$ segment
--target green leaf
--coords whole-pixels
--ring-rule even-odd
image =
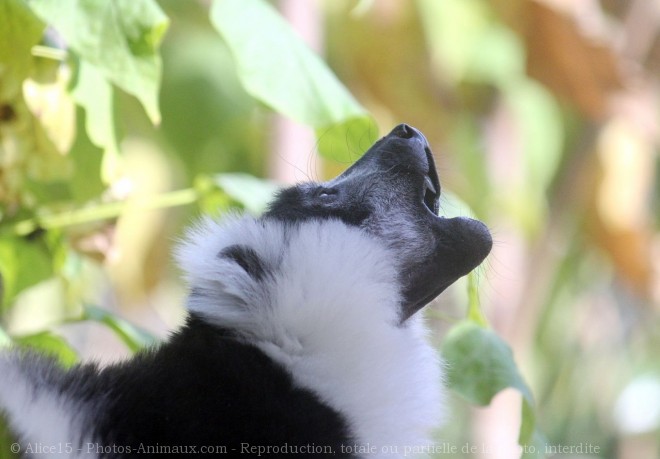
[[[11,445],[16,442],[16,438],[11,432],[9,428],[6,420],[2,413],[0,413],[0,459],[17,459],[21,456],[11,451]]]
[[[274,9],[263,0],[215,0],[211,9],[211,21],[226,42],[236,62],[239,78],[248,93],[274,110],[302,123],[315,128],[320,142],[319,151],[330,158],[335,157],[338,150],[328,136],[339,137],[342,142],[341,147],[354,151],[363,151],[355,140],[360,140],[365,132],[374,137],[375,129],[362,129],[365,125],[373,127],[373,121],[321,59],[311,51]]]
[[[52,276],[53,271],[51,255],[41,240],[29,240],[17,237],[9,237],[5,235],[0,240],[0,275],[2,295],[2,308],[6,309],[20,292]]]
[[[69,346],[65,339],[48,331],[44,331],[35,334],[17,337],[12,338],[15,345],[36,349],[42,353],[50,355],[57,358],[62,364],[68,367],[77,363],[79,358],[75,350]]]
[[[73,144],[68,156],[70,157],[74,164],[74,170],[72,178],[67,183],[70,189],[71,194],[77,204],[80,205],[97,198],[105,190],[105,186],[101,178],[103,151],[92,142],[86,128],[86,117],[83,108],[77,107],[76,126],[76,136]]]
[[[118,174],[119,150],[113,112],[113,89],[98,67],[82,60],[80,63],[77,83],[73,90],[73,96],[76,101],[85,111],[85,126],[91,142],[104,150],[101,174],[104,182],[108,183]]]
[[[214,182],[218,186],[229,196],[243,205],[246,210],[257,215],[261,213],[265,210],[267,205],[272,199],[274,195],[280,188],[278,185],[268,180],[260,179],[250,175],[241,173],[226,173],[214,175]]]
[[[532,393],[520,374],[514,361],[512,351],[506,343],[491,330],[483,327],[467,319],[455,326],[448,334],[442,346],[442,353],[448,364],[448,386],[471,403],[483,406],[488,405],[496,394],[506,388],[515,388],[523,395],[522,410],[522,422],[519,438],[520,445],[529,447],[527,451],[540,451],[541,437],[535,426],[534,403]]]
[[[524,451],[523,457],[527,457],[531,458],[536,457],[545,457],[542,455],[538,455],[537,453],[542,452],[547,441],[544,435],[539,432],[536,426],[536,416],[533,401],[523,396],[521,411],[521,424],[518,441],[520,445],[528,447]]]
[[[59,0],[32,0],[29,4],[39,17],[55,27],[69,45],[82,59],[96,66],[105,77],[128,93],[138,98],[152,121],[156,124],[160,122],[160,114],[158,106],[158,90],[160,82],[162,63],[157,51],[163,36],[170,22],[154,0],[72,0],[63,2]]]
[[[319,152],[325,157],[340,163],[349,164],[355,161],[377,140],[378,134],[378,129],[372,118],[368,117],[354,117],[340,123],[333,125],[316,129],[316,136],[318,140],[317,147]]]
[[[45,26],[38,17],[34,15],[22,0],[3,0],[0,4],[0,48],[0,101],[12,100],[20,94],[22,81],[29,75],[32,64],[31,48],[38,43],[42,36]]]
[[[532,401],[532,395],[519,373],[515,364],[511,350],[503,340],[491,330],[482,327],[470,321],[463,321],[454,327],[448,334],[442,346],[442,352],[449,365],[448,381],[449,386],[469,401],[482,406],[489,404],[495,394],[507,387],[518,389],[527,398]]]
[[[479,295],[478,285],[476,277],[476,273],[473,271],[467,275],[468,305],[468,311],[467,318],[471,321],[482,327],[488,327],[488,321],[482,310]]]
[[[311,51],[272,7],[262,0],[221,0],[213,2],[211,13],[212,23],[224,38],[237,62],[239,75],[248,92],[268,105],[299,122],[321,127],[336,123],[352,117],[365,115],[365,111],[341,84],[318,56]]]
[[[147,347],[152,346],[157,343],[157,339],[153,335],[108,311],[91,305],[86,305],[83,315],[80,320],[91,320],[105,325],[113,331],[132,352],[136,352],[141,349]]]

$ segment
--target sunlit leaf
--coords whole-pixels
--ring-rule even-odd
[[[378,129],[374,121],[369,117],[354,117],[338,124],[333,125],[316,129],[317,145],[318,151],[326,157],[340,163],[348,165],[355,161],[374,143],[378,136]]]
[[[3,124],[2,141],[0,148],[0,169],[2,169],[2,180],[0,180],[0,200],[7,201],[18,200],[26,204],[43,199],[47,201],[57,196],[44,189],[52,182],[67,180],[72,174],[72,164],[68,157],[59,152],[39,121],[30,111],[22,97],[16,99],[11,109],[18,122]]]
[[[280,187],[276,184],[270,181],[264,179],[260,179],[247,174],[235,173],[216,174],[213,179],[219,187],[232,198],[244,206],[246,210],[254,214],[259,214],[264,211],[276,192]]]
[[[31,48],[39,42],[45,26],[38,17],[34,15],[22,0],[3,0],[0,4],[0,54],[0,101],[14,98],[19,94],[22,82],[29,74],[32,63]]]
[[[138,98],[144,107],[152,122],[159,123],[158,95],[161,73],[161,59],[157,52],[163,36],[168,26],[169,21],[155,1],[149,0],[73,0],[64,2],[57,0],[32,0],[29,4],[36,14],[53,26],[62,36],[70,47],[84,60],[96,66],[104,76],[128,93]]]
[[[44,245],[38,240],[32,241],[21,238],[16,238],[4,236],[0,241],[0,270],[2,293],[2,309],[7,308],[18,294],[25,289],[50,277],[53,273],[51,257]]]
[[[57,358],[64,366],[71,366],[78,362],[79,358],[75,350],[68,344],[66,340],[59,336],[47,331],[43,331],[32,335],[14,337],[13,341],[15,345],[22,346],[37,350],[42,353],[50,355]]]
[[[64,154],[68,152],[73,142],[75,134],[75,105],[68,91],[68,86],[70,82],[70,68],[55,62],[56,69],[53,73],[52,78],[45,81],[41,80],[37,77],[27,79],[23,85],[23,92],[25,101],[30,111],[43,129],[44,133],[52,143],[59,153]],[[45,61],[42,57],[39,61]],[[41,67],[46,66],[42,62]]]
[[[251,95],[273,109],[301,123],[315,127],[320,140],[319,151],[330,158],[338,158],[336,145],[327,134],[342,137],[342,150],[361,151],[360,144],[346,144],[365,134],[375,136],[374,129],[363,129],[370,124],[370,117],[318,56],[311,51],[272,7],[262,0],[214,0],[211,10],[211,20],[226,42],[234,57],[241,82]]]
[[[511,349],[500,337],[491,330],[483,327],[472,321],[464,321],[455,326],[448,334],[442,346],[442,353],[448,364],[448,386],[472,403],[483,406],[488,405],[496,394],[507,387],[516,389],[523,395],[522,422],[519,438],[520,445],[528,445],[536,434],[533,395],[517,369]]]
[[[101,178],[103,151],[92,142],[87,131],[85,124],[85,115],[82,108],[78,107],[76,119],[76,136],[73,144],[68,156],[71,158],[75,165],[72,177],[67,183],[70,189],[72,196],[77,203],[83,203],[99,196],[105,188]]]
[[[113,113],[113,88],[105,78],[101,70],[94,65],[84,61],[80,63],[77,83],[73,91],[74,98],[85,111],[86,129],[90,139],[94,144],[104,150],[102,166],[102,178],[106,183],[115,178],[118,172],[119,151]]]
[[[470,321],[465,321],[454,327],[447,336],[442,347],[443,354],[449,365],[448,380],[449,386],[471,402],[480,405],[487,405],[497,393],[505,388],[510,387],[517,389],[527,398],[532,399],[531,393],[519,373],[515,364],[511,350],[507,344],[497,335],[493,331],[480,326]]]
[[[319,57],[310,50],[271,6],[260,0],[223,0],[213,2],[211,17],[213,23],[228,44],[237,62],[239,74],[244,85],[250,93],[268,105],[300,122],[320,127],[341,121],[354,116],[363,116],[365,112],[325,65]]]

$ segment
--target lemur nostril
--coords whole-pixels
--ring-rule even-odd
[[[400,124],[393,129],[392,134],[400,138],[407,139],[413,138],[416,134],[416,130],[410,126],[406,124]]]
[[[391,131],[390,135],[402,139],[409,140],[416,139],[421,141],[428,146],[428,142],[424,135],[417,129],[407,124],[400,124]]]
[[[412,138],[415,134],[414,129],[413,129],[409,126],[405,124],[403,124],[402,127],[403,133],[402,137],[407,139]]]

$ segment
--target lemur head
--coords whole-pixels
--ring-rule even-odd
[[[431,301],[452,283],[478,266],[490,252],[492,245],[491,235],[483,223],[469,218],[445,218],[438,215],[441,188],[434,161],[428,142],[420,131],[402,123],[374,144],[361,158],[341,175],[326,183],[304,183],[282,190],[262,218],[294,223],[316,219],[334,218],[372,234],[391,250],[396,264],[403,298],[400,314],[401,322],[405,320]]]

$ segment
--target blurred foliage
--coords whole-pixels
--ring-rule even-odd
[[[312,129],[328,174],[338,171],[382,132],[403,120],[423,130],[433,147],[446,193],[441,210],[446,214],[471,212],[491,226],[497,242],[488,267],[446,293],[428,316],[434,325],[450,330],[442,348],[449,362],[449,384],[471,404],[494,404],[496,423],[484,409],[470,410],[456,397],[452,423],[441,434],[461,453],[460,444],[489,445],[488,457],[514,457],[518,438],[525,445],[525,457],[544,457],[545,445],[595,445],[600,449],[589,457],[634,459],[657,458],[660,452],[660,238],[659,123],[660,22],[655,1],[468,0],[325,0],[280,0],[283,11],[315,10],[313,29],[323,30],[325,62],[308,49],[284,19],[263,0],[178,1],[174,0],[105,1],[3,0],[0,4],[0,207],[1,345],[31,346],[56,355],[69,366],[88,350],[90,333],[80,332],[81,323],[102,326],[131,352],[154,342],[163,329],[176,325],[178,307],[182,294],[167,287],[174,284],[168,254],[183,225],[200,212],[219,214],[235,208],[258,213],[276,187],[267,178],[274,159],[288,157],[274,146],[277,113]],[[513,406],[497,403],[505,386],[520,391]]]

